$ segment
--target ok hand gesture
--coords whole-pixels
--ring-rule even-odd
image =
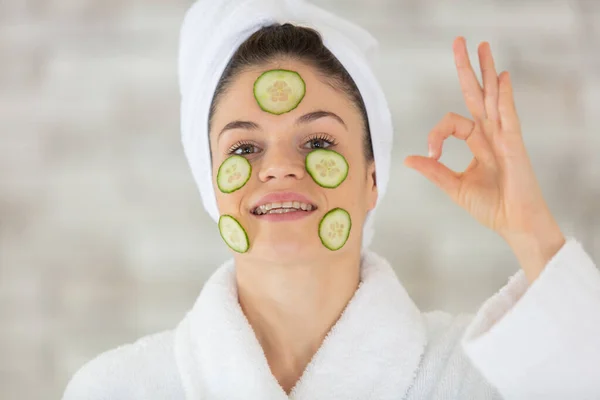
[[[464,38],[458,36],[453,45],[455,61],[462,92],[472,120],[450,112],[430,132],[428,138],[430,157],[414,155],[405,158],[405,165],[418,171],[448,194],[452,200],[465,209],[479,222],[495,231],[506,240],[516,253],[531,282],[537,276],[547,261],[564,244],[564,238],[543,197],[523,141],[521,128],[514,101],[512,84],[508,72],[497,74],[489,43],[482,42],[478,49],[483,86],[479,82],[470,63]],[[464,172],[454,172],[439,161],[443,143],[450,135],[465,141],[473,154],[473,159]]]

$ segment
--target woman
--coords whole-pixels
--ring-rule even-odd
[[[175,329],[145,337],[134,343],[101,354],[74,374],[63,399],[434,399],[600,398],[600,273],[575,238],[565,238],[544,201],[524,147],[508,72],[497,75],[488,43],[478,47],[484,85],[479,85],[469,61],[463,37],[454,41],[454,54],[460,82],[472,119],[448,113],[429,134],[430,157],[410,156],[404,163],[423,174],[484,225],[496,231],[511,246],[522,269],[473,316],[419,312],[385,259],[368,250],[372,214],[383,195],[388,180],[392,125],[382,93],[359,53],[365,54],[370,38],[356,27],[302,1],[239,1],[197,2],[188,13],[183,27],[180,60],[183,143],[205,205],[234,255],[208,279],[194,306]],[[466,171],[457,174],[439,162],[443,141],[451,135],[466,141],[474,156]],[[299,25],[277,23],[287,11],[299,19],[318,21],[319,32]],[[208,31],[227,28],[237,33],[207,44]],[[319,33],[324,33],[335,54],[324,44]],[[340,31],[353,39],[345,42]]]

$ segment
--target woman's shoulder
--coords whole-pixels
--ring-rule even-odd
[[[132,343],[122,345],[116,348],[103,352],[83,365],[72,377],[65,390],[62,400],[100,400],[109,399],[113,400],[137,398],[152,399],[159,399],[168,398],[172,399],[183,398],[181,386],[178,375],[173,347],[174,339],[174,330],[168,330],[145,336]]]

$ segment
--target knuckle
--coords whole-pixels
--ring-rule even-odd
[[[457,113],[453,112],[447,112],[445,116],[444,115],[444,120],[451,121],[456,119],[460,117]]]

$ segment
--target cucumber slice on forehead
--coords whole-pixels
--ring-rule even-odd
[[[339,208],[334,208],[325,214],[319,225],[319,236],[323,245],[330,250],[334,251],[339,249],[344,246],[349,236],[352,224],[349,213],[343,209]]]
[[[288,112],[296,108],[303,98],[305,94],[306,86],[304,81],[298,73],[293,71],[281,69],[275,69],[264,72],[260,75],[254,83],[254,96],[262,110],[278,115]]]
[[[227,245],[233,250],[240,253],[243,253],[247,251],[249,247],[249,240],[246,232],[238,221],[230,215],[222,215],[219,219],[218,225],[221,236]]]
[[[307,170],[316,183],[325,188],[336,188],[347,178],[349,166],[347,162],[342,155],[332,150],[324,149],[317,149],[307,154],[305,162]]]
[[[224,193],[231,193],[239,189],[246,184],[250,177],[252,170],[251,165],[245,157],[238,155],[233,155],[224,161],[219,168],[217,175],[217,184],[220,190]]]

